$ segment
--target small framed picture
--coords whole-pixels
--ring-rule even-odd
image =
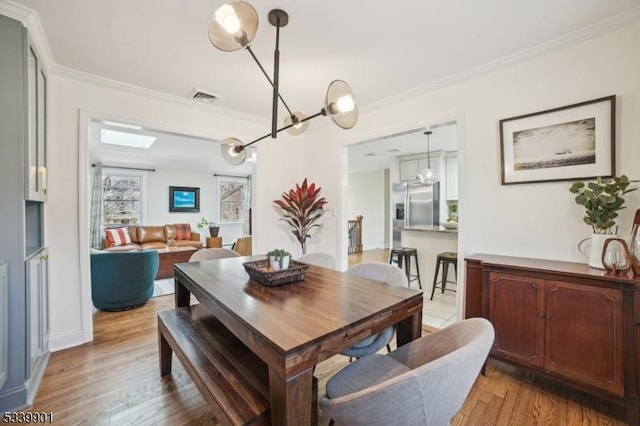
[[[501,172],[502,184],[509,184],[587,179],[598,177],[612,177],[615,173],[615,95],[548,110],[500,120],[500,133],[502,168]]]
[[[193,187],[181,187],[169,186],[169,212],[200,212],[199,206],[200,204],[199,195],[199,188]]]

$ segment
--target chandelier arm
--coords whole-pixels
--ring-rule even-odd
[[[249,52],[271,86],[275,89],[275,86],[273,82],[260,62],[254,53],[249,45],[247,45],[246,48]],[[289,114],[290,115],[294,115],[286,102],[280,93],[278,91],[278,96],[287,110]]]
[[[299,121],[299,122],[288,125],[276,130],[276,133],[286,130],[294,126],[310,120],[321,115],[326,115],[324,108],[321,111],[304,119]],[[242,145],[241,150],[260,141],[272,135],[272,132],[265,135],[246,144]]]
[[[278,99],[279,93],[278,89],[279,85],[279,39],[280,23],[280,19],[278,16],[276,19],[276,38],[274,54],[274,69],[273,74],[274,78],[272,101],[272,128],[271,132],[272,138],[276,138],[278,132],[277,128],[278,104]]]
[[[273,82],[260,62],[254,53],[249,45],[247,45],[246,48],[247,49],[258,66],[271,86],[275,89],[275,86]],[[280,93],[278,91],[278,96],[287,110],[289,114],[290,115],[294,115],[286,102]]]

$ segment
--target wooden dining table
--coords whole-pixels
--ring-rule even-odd
[[[189,306],[192,295],[214,315],[240,340],[268,365],[272,425],[308,425],[312,423],[313,371],[317,364],[366,338],[396,324],[397,345],[402,345],[419,337],[421,332],[423,296],[422,291],[394,286],[342,272],[310,265],[302,281],[271,287],[251,281],[242,264],[265,256],[248,256],[179,264],[175,265],[175,307]]]

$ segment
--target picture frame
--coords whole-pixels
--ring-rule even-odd
[[[219,222],[229,224],[246,222],[249,208],[249,180],[243,177],[233,177],[218,177],[218,214]]]
[[[187,187],[169,186],[169,212],[200,212],[200,198],[199,196],[200,188],[194,187]]]
[[[500,120],[501,176],[502,185],[540,182],[544,182],[613,177],[615,172],[615,95],[543,111]]]

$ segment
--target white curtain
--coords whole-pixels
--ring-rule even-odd
[[[244,225],[244,235],[251,235],[250,225],[251,216],[250,218],[251,199],[252,194],[251,191],[251,185],[252,183],[251,176],[247,177],[245,196],[244,211],[244,216],[245,220]]]
[[[93,167],[93,171],[91,179],[91,195],[90,218],[90,226],[91,248],[97,249],[101,249],[103,237],[102,226],[103,203],[102,162],[96,162]]]

